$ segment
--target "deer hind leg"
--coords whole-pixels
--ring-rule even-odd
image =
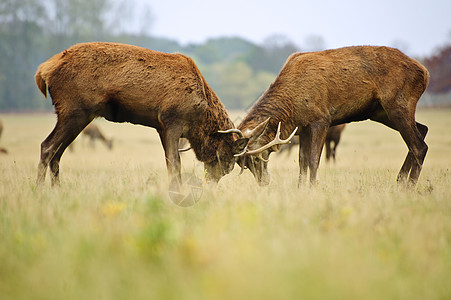
[[[427,132],[427,127],[421,124],[421,132],[418,127],[416,122],[413,122],[413,125],[408,126],[404,129],[404,133],[400,130],[402,136],[409,148],[409,152],[406,157],[405,164],[410,164],[411,168],[410,167],[409,182],[413,185],[415,185],[419,177],[426,154],[428,150],[428,145],[424,142],[424,138]],[[405,182],[405,177],[401,177],[400,182]],[[401,168],[400,174],[404,170]]]
[[[334,163],[336,162],[336,150],[340,140],[340,137],[339,137],[335,139],[334,140],[334,145],[332,149],[332,155]]]
[[[405,183],[407,181],[407,177],[411,171],[411,170],[414,165],[415,161],[415,157],[412,151],[409,150],[409,151],[405,160],[399,172],[397,179],[397,181],[401,183]],[[420,123],[416,122],[416,124],[417,128],[421,135],[423,142],[428,131],[428,127]]]
[[[49,135],[41,144],[41,148],[40,161],[38,165],[37,184],[41,184],[44,182],[47,169],[48,166],[51,159],[54,154],[55,150],[51,148],[53,144],[52,142],[53,141],[56,134],[58,126],[58,122],[55,127],[51,133]]]
[[[320,159],[328,128],[328,124],[324,123],[317,123],[311,125],[311,144],[309,161],[310,175],[310,185],[316,185],[316,180],[317,170],[319,166]]]
[[[90,135],[89,138],[89,143],[91,148],[94,149],[95,149],[95,140],[96,138],[92,135]]]
[[[53,130],[50,134],[41,144],[41,155],[38,170],[37,183],[40,184],[44,183],[47,168],[50,164],[50,168],[52,175],[52,185],[59,184],[59,162],[62,155],[65,150],[84,128],[92,119],[84,116],[76,115],[72,115],[68,117],[58,116],[58,120]]]
[[[405,183],[409,176],[409,182],[414,185],[417,182],[428,147],[424,140],[427,133],[428,129],[425,125],[415,122],[414,117],[414,112],[412,113],[405,114],[405,110],[398,110],[400,111],[393,110],[388,113],[378,114],[377,117],[373,117],[370,119],[379,122],[399,132],[408,147],[409,151],[403,164],[398,174],[397,179],[398,183]]]

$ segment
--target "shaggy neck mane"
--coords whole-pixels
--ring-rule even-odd
[[[290,135],[296,126],[293,121],[294,107],[294,103],[289,95],[277,93],[278,92],[273,91],[273,85],[266,91],[252,108],[245,118],[238,127],[243,132],[248,129],[252,131],[256,126],[270,117],[268,128],[265,135],[262,137],[263,141],[268,142],[274,139],[277,128],[279,122],[281,122],[281,138],[284,139]]]
[[[231,144],[233,143],[233,138],[231,134],[224,134],[218,133],[218,130],[225,130],[234,128],[234,124],[230,119],[224,106],[212,89],[209,86],[203,77],[202,78],[204,85],[204,90],[208,105],[203,117],[198,122],[196,125],[191,127],[187,137],[194,152],[195,152],[197,160],[204,162],[210,162],[217,158],[216,156],[216,152],[221,143],[224,142]]]

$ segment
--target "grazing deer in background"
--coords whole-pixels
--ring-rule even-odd
[[[92,123],[91,123],[81,132],[90,139],[90,143],[93,148],[94,146],[95,140],[99,140],[104,143],[106,147],[110,150],[112,149],[113,144],[113,140],[110,138],[106,138],[102,133],[98,127],[98,126]]]
[[[328,128],[335,125],[369,119],[383,124],[395,130],[399,131],[409,150],[397,178],[399,183],[409,181],[412,185],[417,182],[428,147],[424,141],[428,128],[415,121],[416,104],[428,85],[429,73],[425,67],[396,49],[385,47],[358,46],[317,52],[291,54],[276,79],[259,99],[238,127],[237,132],[241,132],[241,137],[249,139],[246,151],[240,153],[238,162],[242,168],[248,167],[260,185],[269,184],[269,174],[267,170],[267,164],[270,153],[278,150],[280,143],[288,143],[288,138],[284,140],[279,136],[291,137],[297,133],[300,138],[299,164],[300,168],[299,185],[304,181],[309,168],[310,172],[310,183],[315,185],[320,156]]]
[[[39,66],[35,76],[36,82],[41,92],[46,96],[48,88],[57,116],[57,122],[54,129],[41,145],[41,156],[38,168],[37,183],[43,183],[48,165],[52,174],[52,184],[59,184],[59,162],[64,151],[84,128],[96,117],[101,117],[114,122],[127,122],[152,127],[158,131],[164,149],[171,191],[178,191],[181,183],[181,166],[178,145],[180,136],[187,138],[198,159],[203,162],[207,173],[207,178],[216,181],[233,169],[235,161],[234,154],[242,150],[245,145],[242,140],[236,143],[236,137],[231,134],[217,133],[234,127],[224,106],[202,76],[192,59],[181,54],[169,54],[124,44],[95,42],[78,44],[54,56]]]
[[[0,121],[0,138],[1,138],[3,130],[3,124],[1,120]],[[0,153],[6,154],[9,152],[4,148],[0,147]]]
[[[335,163],[336,157],[336,149],[340,140],[342,132],[346,124],[340,124],[342,125],[332,126],[328,129],[325,140],[326,160],[329,162],[331,155]],[[299,136],[294,136],[290,143],[285,145],[281,147],[280,152],[286,151],[288,155],[290,154],[292,149],[296,146],[299,146]],[[333,142],[333,147],[332,145]]]
[[[347,124],[339,124],[341,125],[332,126],[328,129],[325,140],[326,158],[327,161],[329,161],[331,156],[332,156],[334,163],[336,160],[336,149],[338,145],[341,138],[342,131],[343,131],[346,125]],[[333,142],[333,147],[332,145]]]

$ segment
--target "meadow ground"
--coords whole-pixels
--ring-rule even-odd
[[[94,150],[80,137],[75,143],[74,150],[64,153],[61,163],[61,187],[51,188],[48,177],[45,186],[38,188],[35,183],[40,144],[56,123],[53,114],[0,115],[5,127],[0,146],[8,149],[9,155],[0,155],[0,299],[451,299],[451,109],[417,111],[417,120],[429,126],[427,141],[429,149],[418,185],[412,190],[396,186],[396,175],[408,151],[399,134],[381,125],[367,121],[349,125],[343,133],[336,164],[321,162],[316,189],[305,186],[297,189],[297,151],[288,154],[272,154],[269,166],[273,181],[268,187],[258,187],[249,171],[238,177],[238,167],[214,188],[206,186],[198,203],[186,209],[173,204],[167,195],[167,175],[161,146],[155,129],[96,120],[102,130],[116,141],[111,152],[99,143]],[[184,171],[202,177],[204,167],[196,161],[192,153],[184,153],[181,158]]]

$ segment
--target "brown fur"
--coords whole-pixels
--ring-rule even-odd
[[[48,88],[58,119],[55,128],[41,145],[41,157],[38,173],[38,182],[44,181],[46,169],[49,164],[53,175],[53,182],[58,182],[59,164],[60,157],[66,148],[85,127],[96,117],[103,117],[114,122],[128,122],[156,128],[160,135],[165,153],[169,176],[171,180],[175,178],[180,184],[180,159],[177,149],[178,139],[183,136],[188,139],[198,159],[204,163],[211,178],[218,180],[223,175],[231,171],[234,161],[231,148],[235,139],[230,135],[218,134],[217,131],[233,128],[234,126],[220,100],[207,83],[194,63],[190,58],[181,54],[167,54],[129,45],[112,43],[86,43],[75,45],[61,53],[57,54],[39,66],[35,76],[37,85],[45,96]],[[222,160],[218,164],[218,155]]]
[[[271,120],[264,135],[248,145],[250,149],[255,149],[273,139],[278,122],[282,122],[282,137],[288,135],[297,126],[299,127],[300,143],[300,183],[310,168],[310,183],[315,183],[317,169],[328,126],[369,119],[382,123],[400,132],[409,149],[409,152],[398,176],[398,181],[405,182],[408,174],[411,183],[416,183],[427,151],[427,146],[423,140],[427,132],[427,127],[415,121],[416,104],[427,86],[430,75],[424,66],[395,49],[386,47],[358,46],[310,53],[295,53],[289,57],[275,81],[261,97],[238,127],[242,131],[251,129],[271,116]],[[263,156],[269,156],[271,150]],[[256,179],[261,181],[261,177]]]

